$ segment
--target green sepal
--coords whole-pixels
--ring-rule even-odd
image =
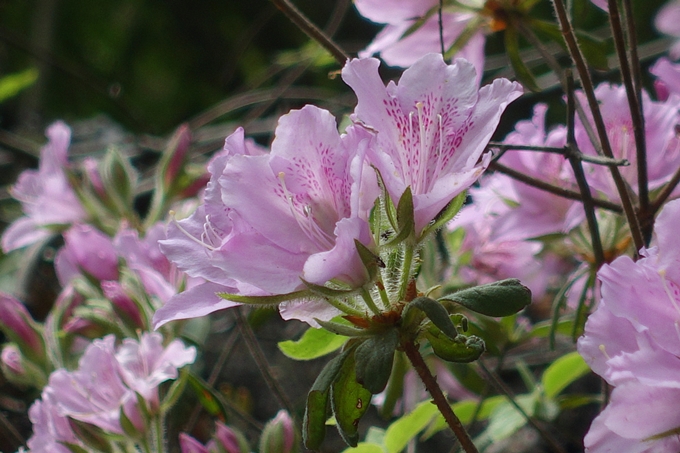
[[[444,60],[447,61],[451,60],[470,40],[483,26],[484,19],[482,19],[481,15],[475,14],[473,18],[467,22],[466,26],[449,48],[446,51],[444,55]]]
[[[399,341],[396,329],[391,329],[380,335],[372,336],[360,344],[357,348],[355,353],[357,381],[373,394],[378,394],[384,390],[390,377],[394,360],[394,355]]]
[[[463,306],[472,311],[485,315],[495,317],[502,317],[511,315],[517,313],[531,303],[531,293],[530,289],[520,283],[519,279],[507,279],[458,291],[454,293],[440,298],[439,302],[453,302]]]
[[[424,228],[420,236],[421,240],[437,230],[453,219],[463,206],[467,196],[467,191],[463,191],[447,204],[447,206],[438,214],[433,223],[430,224]]]
[[[458,335],[457,329],[451,320],[448,311],[436,300],[422,296],[416,298],[407,305],[403,313],[403,318],[406,318],[407,315],[414,307],[425,313],[432,323],[451,339],[455,339]]]
[[[273,305],[277,305],[283,302],[298,299],[303,299],[310,298],[312,292],[305,290],[302,290],[289,293],[266,296],[248,296],[236,294],[224,293],[215,293],[220,297],[226,300],[251,305],[269,306]]]
[[[193,373],[189,372],[187,377],[187,381],[197,397],[198,400],[206,411],[213,416],[217,416],[222,421],[227,421],[227,416],[226,405],[222,397],[215,389]]]
[[[393,202],[387,189],[381,174],[379,170],[374,166],[373,166],[378,182],[378,184],[381,190],[381,197],[378,199],[383,201],[384,205],[384,209],[388,220],[390,225],[394,231],[398,231],[397,210]]]
[[[438,7],[434,7],[429,10],[422,16],[416,19],[412,25],[403,33],[399,39],[402,40],[406,38],[415,32],[422,27],[429,18],[435,15],[438,11]]]
[[[360,258],[365,267],[370,281],[373,281],[377,275],[378,271],[378,268],[384,268],[385,264],[384,263],[379,256],[374,253],[367,247],[362,243],[356,239],[354,239],[355,245]]]
[[[357,446],[359,437],[358,430],[358,425],[360,420],[370,406],[372,395],[367,389],[357,382],[355,357],[352,352],[343,362],[339,372],[332,384],[330,393],[331,401],[331,407],[335,418],[338,431],[347,444],[353,447]]]
[[[460,335],[455,339],[451,339],[435,326],[431,324],[424,334],[432,347],[434,353],[439,357],[446,361],[460,363],[468,363],[477,360],[485,350],[485,342],[480,338],[473,335],[470,336]]]
[[[525,87],[534,92],[540,92],[541,90],[537,84],[535,78],[522,59],[519,50],[519,37],[515,29],[509,26],[505,31],[504,35],[506,52],[511,64],[517,78]]]
[[[111,453],[113,452],[111,444],[107,439],[107,435],[104,430],[92,424],[80,421],[70,417],[67,417],[69,425],[76,437],[88,447],[96,451],[106,453]]]
[[[311,450],[318,450],[325,437],[325,423],[327,419],[330,389],[332,383],[337,376],[345,359],[354,351],[351,347],[328,362],[320,372],[308,394],[303,421],[302,430],[303,442],[306,447]]]
[[[357,291],[354,289],[342,289],[330,288],[325,286],[312,283],[305,280],[301,278],[302,283],[308,288],[310,292],[324,298],[342,298],[347,296]]]
[[[77,444],[75,444],[63,441],[58,441],[58,443],[62,445],[68,449],[73,453],[92,453]]]
[[[397,208],[397,235],[383,246],[389,247],[400,244],[402,242],[415,235],[415,228],[414,209],[412,193],[410,186],[405,190],[400,199]]]
[[[182,394],[186,385],[189,373],[189,367],[185,366],[180,369],[178,378],[171,385],[164,397],[160,405],[160,413],[163,415],[172,408]]]
[[[123,407],[121,407],[119,412],[119,416],[120,424],[124,434],[128,437],[132,439],[139,439],[142,437],[142,433],[137,429],[127,415],[126,415]]]
[[[130,163],[128,159],[123,156],[121,152],[112,146],[107,152],[100,166],[102,183],[106,192],[111,198],[112,202],[119,214],[127,216],[133,214],[134,189],[137,183],[137,173]]]
[[[350,337],[356,337],[367,336],[371,334],[370,332],[364,329],[360,329],[347,325],[341,324],[331,321],[325,321],[315,318],[316,322],[325,329],[335,334]]]

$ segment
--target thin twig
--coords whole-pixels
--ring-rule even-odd
[[[587,99],[600,141],[604,155],[610,158],[614,157],[598,102],[595,96],[593,83],[584,58],[578,44],[569,18],[563,0],[553,0],[554,8],[566,43],[579,74],[584,93]],[[635,256],[644,245],[644,241],[638,219],[629,190],[617,167],[609,167],[619,194],[635,247]]]
[[[526,413],[522,407],[517,403],[513,393],[493,372],[486,367],[482,360],[477,361],[479,366],[488,379],[491,384],[497,391],[505,396],[513,406],[539,434],[552,448],[556,453],[566,453],[566,450],[561,446],[560,442],[533,417]]]
[[[574,152],[569,150],[568,147],[532,146],[534,145],[521,145],[507,144],[496,142],[489,142],[486,149],[491,148],[499,149],[500,153],[494,156],[493,160],[497,160],[507,151],[531,151],[558,154],[565,156],[573,154],[580,160],[598,165],[603,165],[608,166],[612,165],[617,166],[629,166],[630,162],[626,159],[614,159],[601,156],[586,155],[578,151]]]
[[[556,186],[534,178],[496,162],[492,162],[489,167],[491,169],[507,175],[517,180],[526,184],[568,199],[579,201],[583,201],[580,193],[575,191]],[[614,212],[619,213],[623,213],[623,208],[619,205],[609,201],[598,199],[593,199],[594,206]]]
[[[7,433],[12,437],[15,443],[17,448],[22,445],[25,445],[25,440],[21,434],[17,430],[9,421],[1,411],[0,413],[0,425],[2,425]]]
[[[437,382],[435,377],[431,373],[418,349],[417,345],[409,341],[404,341],[401,346],[433,399],[434,402],[450,428],[456,436],[465,452],[468,453],[479,453],[472,440],[460,421],[453,411]]]
[[[582,196],[584,210],[590,233],[595,262],[595,268],[598,269],[605,261],[603,248],[599,232],[598,224],[594,209],[593,198],[583,170],[583,166],[577,155],[578,151],[575,136],[575,111],[574,98],[575,98],[573,78],[570,71],[566,71],[566,76],[568,88],[567,97],[567,148],[572,152],[567,156],[571,166]]]
[[[651,205],[651,212],[652,216],[657,212],[672,193],[680,182],[680,168],[678,168],[673,175],[670,181],[664,186]]]
[[[317,42],[323,47],[328,50],[340,65],[344,65],[350,56],[341,48],[328,36],[313,23],[294,5],[288,0],[271,0],[277,8],[283,12],[286,16],[306,34],[312,39]]]
[[[238,327],[245,341],[247,347],[251,355],[255,361],[262,375],[271,391],[278,401],[280,405],[290,413],[294,413],[293,406],[282,388],[274,376],[268,363],[250,325],[241,311],[241,307],[236,307],[232,309],[235,313]]]
[[[444,57],[446,53],[444,41],[443,30],[443,0],[439,0],[438,15],[439,40],[440,44],[440,49],[442,57]]]
[[[617,0],[608,0],[610,22],[617,55],[619,60],[620,71],[626,91],[631,118],[636,150],[638,183],[639,215],[642,219],[646,218],[650,210],[646,148],[645,125],[640,98],[636,90],[633,78],[633,72],[629,63],[624,40],[624,34]],[[644,228],[642,234],[646,245],[651,238],[651,229]]]

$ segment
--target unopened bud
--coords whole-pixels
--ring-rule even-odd
[[[214,438],[214,442],[222,448],[217,447],[212,453],[226,452],[227,453],[249,453],[250,449],[244,435],[238,431],[225,425],[218,421],[216,424],[216,428]]]
[[[37,363],[43,363],[45,360],[45,346],[42,334],[42,330],[38,324],[34,322],[26,307],[19,301],[10,295],[0,292],[0,328],[7,337],[18,346],[19,350]]]
[[[207,447],[202,444],[197,440],[189,435],[185,433],[180,433],[179,436],[180,449],[181,453],[210,453]]]
[[[265,425],[260,442],[260,453],[295,453],[299,452],[299,447],[296,433],[293,421],[289,414],[285,410],[280,410],[275,418],[270,421]]]
[[[187,152],[191,142],[191,132],[187,124],[182,124],[177,129],[170,140],[164,152],[160,165],[163,181],[166,188],[171,186],[176,177],[178,176],[182,167],[184,166]]]
[[[130,324],[133,329],[144,327],[139,307],[132,299],[118,281],[101,281],[101,287],[103,292],[106,297],[111,303],[115,312],[128,324]]]
[[[16,344],[9,343],[4,346],[0,355],[0,366],[3,376],[10,382],[20,387],[24,388],[28,386],[36,388],[43,388],[47,383],[47,378],[44,372],[36,365],[23,357]]]

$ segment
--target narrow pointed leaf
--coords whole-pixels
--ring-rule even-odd
[[[354,327],[330,321],[325,321],[318,319],[314,320],[325,329],[335,334],[349,337],[353,337],[370,335],[370,332],[363,329],[359,329]]]
[[[511,26],[505,30],[505,48],[512,67],[519,82],[531,91],[537,92],[541,91],[537,84],[533,75],[523,61],[520,55],[519,48],[519,38],[516,31]]]
[[[434,222],[426,227],[421,234],[421,239],[438,230],[455,217],[462,207],[467,197],[467,192],[465,191],[457,196],[439,213]]]
[[[357,290],[351,289],[337,289],[311,283],[303,279],[301,279],[304,285],[313,293],[324,298],[340,298],[345,297]]]
[[[216,392],[213,388],[200,378],[192,373],[189,373],[188,378],[188,382],[195,393],[199,401],[205,410],[212,416],[217,416],[220,420],[224,421],[227,419],[226,406],[220,394]]]
[[[455,339],[458,335],[457,330],[450,318],[448,312],[438,301],[422,296],[416,298],[408,304],[404,310],[403,317],[406,317],[408,311],[414,309],[418,309],[425,313],[432,323],[451,339]]]
[[[381,335],[372,336],[358,346],[355,353],[357,381],[373,394],[381,393],[385,388],[391,373],[396,349],[398,344],[398,337],[396,329],[391,329]]]
[[[378,272],[378,267],[385,267],[385,265],[380,258],[380,257],[375,254],[363,244],[355,238],[355,245],[358,253],[367,271],[370,280],[372,281],[376,276]]]
[[[519,279],[508,279],[463,290],[440,298],[439,301],[449,301],[463,306],[475,312],[489,316],[498,317],[508,316],[517,313],[531,303],[531,293],[530,289],[520,283]]]
[[[390,224],[392,228],[396,231],[398,230],[397,217],[397,211],[391,198],[388,192],[380,171],[375,167],[373,167],[376,173],[378,184],[381,190],[381,195],[380,199],[383,201],[385,213]]]
[[[106,439],[107,435],[104,430],[94,425],[68,417],[68,422],[75,435],[88,447],[96,451],[106,453],[112,453],[112,446]]]
[[[308,394],[303,423],[303,427],[302,432],[304,445],[311,450],[318,450],[325,437],[325,424],[327,417],[329,402],[330,388],[332,383],[338,375],[343,363],[354,350],[348,349],[338,356],[329,361],[322,370],[317,378]]]
[[[305,299],[310,297],[311,295],[310,291],[304,290],[289,293],[269,296],[248,296],[236,294],[224,293],[217,293],[218,296],[226,300],[251,305],[277,305],[283,302],[298,299]]]
[[[353,354],[343,361],[342,366],[336,378],[331,385],[331,405],[337,425],[338,431],[347,444],[356,448],[359,439],[358,430],[358,425],[360,420],[363,416],[370,406],[372,395],[367,389],[357,382],[356,373],[356,364]]]

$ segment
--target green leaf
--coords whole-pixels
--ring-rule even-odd
[[[298,299],[309,299],[311,294],[310,291],[303,290],[293,292],[284,294],[267,296],[246,296],[237,294],[223,293],[215,293],[220,297],[226,300],[251,305],[261,305],[265,306],[272,305],[277,305],[283,302]]]
[[[308,394],[303,421],[303,427],[302,431],[304,444],[308,449],[315,450],[319,448],[325,437],[325,425],[327,417],[329,401],[329,391],[332,383],[336,378],[344,362],[350,355],[354,349],[348,349],[338,356],[328,362],[317,377],[313,385]]]
[[[378,272],[379,267],[385,268],[385,265],[380,258],[380,257],[375,254],[363,244],[356,239],[354,240],[357,251],[368,274],[369,280],[374,280]]]
[[[128,159],[115,147],[110,147],[105,156],[100,166],[101,176],[102,182],[106,191],[119,214],[127,216],[133,215],[134,211],[133,203],[138,176],[136,171],[132,166]]]
[[[411,439],[412,439],[429,424],[432,422],[433,418],[439,414],[437,407],[429,400],[419,404],[409,413],[399,418],[388,427],[385,436],[384,443],[388,453],[397,453],[403,450]]]
[[[288,357],[295,360],[311,360],[323,356],[339,349],[346,341],[347,337],[335,334],[324,329],[308,328],[299,340],[295,341],[290,340],[279,342],[278,346],[282,353]]]
[[[527,287],[522,285],[518,279],[507,279],[489,284],[461,290],[449,295],[440,298],[439,301],[449,301],[463,306],[475,312],[494,317],[499,317],[508,316],[517,313],[531,303],[531,291]]]
[[[540,92],[540,90],[533,75],[523,61],[519,51],[519,37],[515,29],[509,26],[504,32],[506,52],[510,61],[512,67],[519,82],[520,82],[528,89],[535,92]]]
[[[599,70],[609,70],[607,57],[609,50],[608,43],[582,31],[576,29],[575,33],[579,46],[584,57],[590,65]],[[557,23],[536,19],[530,19],[529,23],[532,29],[557,43],[566,50],[567,48],[563,35]]]
[[[556,396],[569,385],[576,380],[590,372],[590,368],[578,352],[572,352],[561,357],[553,362],[544,372],[541,378],[541,382],[546,396],[553,399]]]
[[[340,371],[331,386],[331,405],[336,422],[338,430],[345,442],[351,446],[356,447],[358,442],[358,425],[360,420],[370,406],[372,395],[367,389],[357,382],[356,373],[356,363],[352,354],[347,359],[343,361]]]
[[[68,417],[68,423],[76,437],[92,450],[105,453],[112,453],[113,451],[111,444],[107,439],[107,433],[102,429],[92,424]]]
[[[475,400],[466,400],[455,403],[451,407],[460,420],[462,424],[470,424],[476,411],[477,413],[476,420],[482,421],[488,419],[496,407],[506,401],[505,396],[499,395],[484,399],[478,412],[477,411],[480,402]],[[423,436],[426,439],[442,430],[447,429],[447,424],[442,415],[438,415],[424,433]]]
[[[391,247],[399,244],[410,238],[413,238],[415,234],[415,226],[413,200],[410,186],[405,190],[400,199],[397,208],[397,230],[396,228],[397,234],[386,243],[382,245],[386,247]]]
[[[436,300],[422,296],[416,298],[408,303],[403,313],[403,318],[407,317],[409,311],[415,308],[425,313],[432,323],[451,339],[455,339],[458,335],[457,330],[450,318],[447,310]]]
[[[196,394],[198,400],[206,411],[211,415],[219,417],[223,421],[227,420],[226,406],[220,394],[203,380],[191,372],[188,374],[187,381]]]
[[[396,349],[399,341],[396,329],[391,329],[383,334],[370,337],[358,346],[355,353],[357,381],[373,394],[378,394],[384,390],[391,374]]]
[[[33,68],[30,68],[23,71],[7,75],[0,78],[0,103],[18,94],[22,90],[32,85],[37,80],[39,73],[37,69]]]
[[[364,329],[359,329],[348,325],[340,324],[336,322],[330,321],[325,321],[315,318],[315,321],[325,329],[335,334],[344,336],[349,337],[357,337],[366,336],[372,333]]]
[[[486,431],[493,443],[497,442],[510,436],[516,432],[527,423],[526,417],[512,404],[507,400],[495,407],[489,419],[489,424]],[[534,416],[534,409],[537,405],[536,394],[523,394],[515,397],[515,400],[528,416]]]
[[[431,326],[426,330],[425,335],[432,347],[434,353],[439,357],[447,361],[459,363],[468,363],[477,360],[486,349],[484,341],[480,338],[473,335],[471,336],[459,335],[454,339],[452,339],[442,333],[436,326]]]
[[[467,197],[467,191],[464,191],[458,195],[438,214],[433,223],[432,223],[425,228],[421,234],[421,240],[430,234],[436,231],[450,221],[461,209]]]
[[[384,453],[382,446],[377,444],[365,442],[360,442],[362,443],[358,443],[356,447],[351,447],[346,449],[341,453]]]

